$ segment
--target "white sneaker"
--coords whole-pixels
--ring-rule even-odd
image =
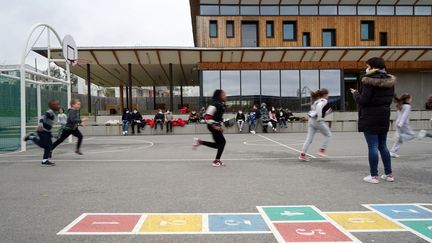
[[[377,176],[372,176],[370,175],[365,177],[362,179],[366,182],[374,184],[378,184],[379,182],[379,177]]]
[[[383,174],[381,177],[381,179],[385,180],[389,182],[394,182],[394,176],[391,174],[387,175]]]
[[[398,158],[401,156],[397,154],[398,153],[390,152],[390,156],[393,158]]]
[[[200,139],[195,137],[193,140],[192,148],[195,150],[200,144],[201,146]]]
[[[252,130],[252,131],[249,132],[252,134],[256,134],[256,132]]]
[[[419,139],[423,139],[426,135],[427,134],[426,130],[420,130],[418,133],[417,139],[418,138]]]

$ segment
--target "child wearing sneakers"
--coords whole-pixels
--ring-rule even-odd
[[[60,107],[60,104],[58,100],[51,100],[48,104],[49,108],[42,117],[39,121],[39,124],[37,128],[37,136],[33,133],[31,133],[24,138],[24,142],[25,141],[31,140],[40,147],[44,149],[43,159],[41,163],[42,166],[53,166],[56,164],[48,160],[49,159],[52,147],[52,135],[51,130],[54,124],[55,116],[55,112],[59,111]]]
[[[220,159],[224,149],[226,141],[223,135],[223,129],[222,125],[223,121],[223,115],[225,111],[225,103],[227,98],[225,92],[219,89],[214,91],[213,98],[213,103],[207,109],[206,113],[204,117],[207,124],[208,129],[212,134],[213,138],[215,142],[211,142],[203,141],[194,137],[193,148],[194,149],[200,145],[204,145],[212,148],[217,149],[216,157],[211,166],[217,167],[226,166]]]
[[[71,108],[68,111],[68,116],[67,123],[64,129],[60,138],[56,140],[52,147],[52,151],[67,138],[71,135],[72,135],[78,138],[78,140],[76,148],[75,153],[82,156],[82,152],[80,151],[81,143],[82,145],[83,136],[79,130],[79,126],[83,126],[84,122],[88,121],[88,118],[85,118],[81,119],[80,116],[80,111],[81,103],[79,99],[72,99],[70,104]]]
[[[308,131],[306,140],[303,146],[302,151],[299,157],[299,160],[304,161],[310,161],[310,158],[306,156],[307,151],[311,143],[316,132],[319,131],[324,135],[324,139],[321,145],[318,155],[322,157],[326,157],[326,150],[329,143],[332,135],[330,129],[325,123],[324,119],[325,115],[333,112],[328,103],[328,90],[324,88],[311,93],[311,97],[313,104],[311,105],[311,109],[308,113],[309,118],[308,125]]]
[[[399,97],[395,94],[394,101],[396,102],[397,112],[396,127],[398,136],[390,152],[391,157],[398,158],[399,156],[397,153],[399,150],[402,143],[413,139],[416,137],[415,133],[409,125],[409,117],[411,108],[412,96],[406,93]]]

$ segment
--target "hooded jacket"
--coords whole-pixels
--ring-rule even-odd
[[[375,134],[387,133],[389,129],[390,117],[390,107],[394,94],[394,86],[396,82],[396,77],[387,73],[382,70],[373,70],[367,74],[361,79],[362,85],[360,91],[353,94],[353,97],[359,106],[358,119],[358,128],[359,132],[365,132]]]

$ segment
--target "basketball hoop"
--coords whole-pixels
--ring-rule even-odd
[[[80,58],[76,59],[67,59],[67,61],[69,64],[73,66],[86,64],[90,64],[94,61],[93,60],[84,58]]]
[[[68,64],[73,65],[73,66],[77,64],[76,60],[78,59],[78,52],[76,44],[74,40],[71,35],[66,35],[63,40],[62,42],[62,46],[63,56]]]

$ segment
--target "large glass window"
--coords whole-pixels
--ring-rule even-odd
[[[267,21],[266,24],[266,36],[267,38],[271,38],[274,37],[274,21]]]
[[[431,6],[415,6],[414,9],[415,11],[415,15],[431,15],[432,13],[431,14],[432,9],[431,11]]]
[[[357,10],[356,6],[348,6],[340,5],[338,6],[339,14],[340,15],[355,15],[357,14]]]
[[[301,6],[300,7],[300,15],[318,15],[318,7],[316,6],[311,6],[303,5]]]
[[[320,5],[319,8],[319,14],[322,15],[336,15],[338,14],[337,7],[338,6],[328,5]]]
[[[241,13],[241,15],[259,15],[259,6],[250,6],[243,5],[240,7]]]
[[[396,15],[413,15],[413,6],[396,6]]]
[[[293,15],[298,15],[299,11],[299,10],[297,5],[284,5],[286,6],[282,5],[284,6],[280,6],[280,15],[288,15],[286,16]]]
[[[296,39],[297,24],[296,21],[284,21],[283,24],[283,40],[288,41],[295,41]]]
[[[210,30],[209,32],[210,38],[217,38],[218,34],[218,30],[217,21],[215,20],[211,20],[209,23],[209,30]]]
[[[340,88],[341,80],[341,71],[339,70],[321,70],[320,73],[320,88],[325,88],[329,90],[329,96],[340,96],[341,92]]]
[[[239,96],[240,94],[240,71],[221,71],[221,88],[225,91],[227,96]]]
[[[245,71],[241,71],[241,92],[242,96],[255,95],[260,95],[260,71],[255,70],[251,71],[249,71],[243,70]]]
[[[299,70],[282,70],[281,73],[281,96],[284,97],[298,97],[299,91],[299,87],[300,83],[299,81],[300,77],[299,74]]]
[[[336,30],[334,29],[324,29],[322,32],[322,45],[323,47],[327,47],[336,46]]]
[[[206,97],[212,97],[213,93],[216,89],[220,89],[220,71],[203,71],[203,81],[202,79],[203,87],[203,96]]]
[[[375,6],[358,6],[358,15],[376,15],[376,11]]]
[[[361,21],[361,40],[363,41],[374,40],[374,21]]]
[[[279,6],[275,5],[276,6],[271,5],[273,6],[268,6],[262,5],[261,7],[260,14],[262,15],[266,15],[270,16],[279,15]]]
[[[261,89],[262,89],[261,93],[262,95],[271,96],[280,96],[280,75],[279,70],[265,70],[261,71]]]
[[[319,75],[318,70],[301,70],[301,96],[304,97],[310,97],[310,91],[315,91],[319,89]]]
[[[234,36],[234,21],[227,21],[226,24],[226,37],[229,38],[233,38]]]
[[[227,5],[221,5],[220,8],[220,15],[239,15],[240,13],[239,6]]]
[[[394,15],[394,10],[395,12],[394,6],[382,6],[378,5],[377,8],[377,15]]]
[[[200,14],[203,15],[219,15],[219,6],[217,5],[201,5],[200,8]]]

